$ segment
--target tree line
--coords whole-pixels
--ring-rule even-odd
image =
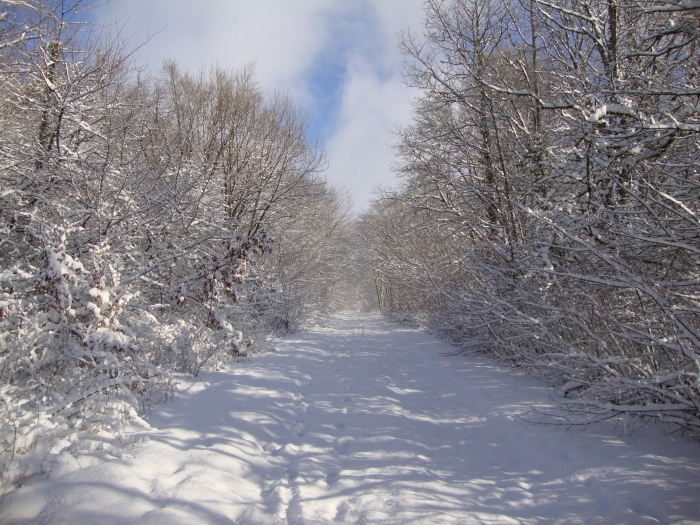
[[[401,181],[397,189],[384,192],[360,221],[361,255],[374,305],[396,317],[418,320],[458,345],[463,352],[485,352],[557,384],[568,423],[583,423],[621,416],[628,427],[652,418],[671,423],[697,436],[700,431],[700,83],[698,76],[700,17],[697,5],[666,1],[625,0],[427,0],[423,35],[404,33],[401,38],[407,84],[419,89],[412,123],[398,132],[396,171]]]
[[[98,449],[116,453],[130,425],[142,424],[141,410],[172,395],[177,374],[197,374],[202,367],[217,367],[262,348],[268,335],[294,330],[300,323],[331,308],[346,259],[349,212],[348,199],[326,184],[321,174],[327,164],[323,150],[308,137],[310,118],[287,94],[265,90],[257,83],[252,66],[236,71],[216,67],[183,73],[174,61],[165,63],[159,74],[149,74],[133,60],[135,45],[122,39],[118,28],[95,26],[84,11],[91,6],[82,1],[19,0],[3,3],[0,24],[0,469],[5,487],[45,470],[62,454]]]

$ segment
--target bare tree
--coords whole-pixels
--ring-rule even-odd
[[[697,220],[698,194],[697,29],[691,6],[665,3],[565,1],[495,2],[456,0],[449,2],[426,2],[425,38],[405,34],[401,46],[407,58],[407,81],[424,92],[416,104],[414,123],[400,132],[398,171],[405,182],[394,198],[426,219],[458,255],[462,281],[442,288],[446,307],[441,310],[425,309],[420,301],[411,301],[415,315],[428,313],[437,327],[467,350],[486,350],[561,384],[570,422],[626,415],[628,419],[656,417],[698,432],[698,340]],[[416,264],[420,256],[392,253],[392,241],[374,235],[372,245],[400,270],[384,275],[383,289],[395,290],[402,274]],[[420,287],[424,299],[434,293],[429,287]],[[440,274],[444,278],[456,274],[449,266]],[[367,221],[383,221],[379,210]]]
[[[198,75],[180,74],[175,63],[166,63],[162,77],[152,78],[131,63],[129,46],[115,28],[97,28],[76,17],[87,3],[48,1],[12,2],[0,23],[0,120],[1,177],[0,181],[0,436],[3,484],[8,487],[45,468],[60,454],[98,447],[116,452],[124,425],[143,424],[138,411],[173,394],[172,372],[198,373],[205,365],[213,367],[263,348],[268,334],[279,328],[278,312],[286,302],[278,292],[280,269],[263,265],[277,241],[283,247],[281,262],[300,271],[305,260],[324,276],[323,284],[288,278],[283,285],[305,301],[303,310],[289,310],[288,325],[315,308],[325,308],[329,301],[318,299],[333,282],[331,261],[342,253],[343,204],[317,175],[324,166],[323,152],[306,141],[309,119],[286,95],[264,93],[256,83],[251,68],[236,73],[216,68]],[[322,248],[289,257],[285,236],[313,248],[315,238]],[[295,216],[322,223],[295,222]]]

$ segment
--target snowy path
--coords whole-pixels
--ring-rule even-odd
[[[376,316],[349,314],[333,319],[326,328],[275,342],[273,351],[219,373],[201,374],[209,388],[197,388],[156,409],[149,419],[154,427],[149,442],[128,447],[129,457],[72,470],[30,484],[6,498],[0,510],[0,524],[323,524],[327,523],[400,524],[518,524],[669,523],[700,519],[700,447],[675,437],[660,437],[657,429],[619,438],[602,425],[582,433],[555,426],[530,425],[520,417],[532,417],[532,407],[547,402],[549,390],[536,381],[472,357],[444,357],[451,348],[424,334],[388,325]]]

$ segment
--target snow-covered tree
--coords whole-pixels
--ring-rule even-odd
[[[407,59],[406,80],[423,91],[415,107],[414,123],[401,131],[397,148],[402,185],[392,196],[405,220],[424,220],[463,272],[456,284],[454,265],[437,264],[433,269],[446,284],[435,288],[423,282],[414,289],[424,298],[441,293],[444,308],[425,308],[419,299],[406,303],[415,315],[429,314],[436,328],[469,350],[486,350],[562,385],[572,422],[625,415],[633,419],[653,416],[698,433],[700,421],[697,354],[700,333],[698,263],[698,149],[697,22],[693,5],[660,2],[522,1],[426,1],[425,36],[404,35],[401,45]],[[422,261],[420,250],[397,252],[394,238],[372,235],[368,244],[384,257],[381,268],[395,266],[391,276],[383,271],[384,287],[393,290]],[[420,228],[405,228],[406,238],[426,239]],[[366,219],[367,224],[386,222],[379,208]]]
[[[162,74],[154,79],[134,66],[130,58],[133,47],[119,39],[119,32],[82,22],[83,1],[31,0],[7,3],[0,24],[0,439],[3,483],[8,485],[47,468],[62,453],[98,448],[116,452],[128,425],[141,424],[140,410],[173,394],[173,373],[197,374],[203,366],[216,366],[264,347],[267,335],[280,328],[278,312],[287,306],[279,290],[281,267],[267,269],[262,260],[278,255],[297,272],[306,260],[328,282],[338,250],[331,241],[343,220],[342,203],[318,176],[324,165],[323,151],[307,142],[309,119],[286,95],[265,93],[256,83],[251,67],[236,73],[216,68],[196,74],[180,73],[175,63],[166,63]],[[303,295],[304,282],[287,279],[281,287],[286,294],[294,281],[296,296]],[[286,236],[298,246],[323,247],[292,256]],[[329,301],[307,301],[306,309],[325,307]],[[296,325],[299,310],[289,310],[288,324]],[[309,219],[294,225],[293,216]]]

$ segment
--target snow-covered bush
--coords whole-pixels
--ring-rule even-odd
[[[122,312],[134,295],[121,286],[118,272],[107,260],[109,253],[105,248],[93,250],[90,264],[83,264],[66,252],[71,231],[62,230],[55,236],[45,230],[41,240],[45,249],[38,251],[34,267],[17,267],[3,273],[3,345],[0,354],[3,407],[3,425],[0,437],[3,443],[3,482],[17,481],[36,472],[35,467],[48,468],[61,453],[99,446],[105,450],[114,450],[114,441],[120,440],[124,426],[143,423],[136,411],[167,398],[172,391],[169,375],[153,363],[148,351],[149,343],[123,321]]]

